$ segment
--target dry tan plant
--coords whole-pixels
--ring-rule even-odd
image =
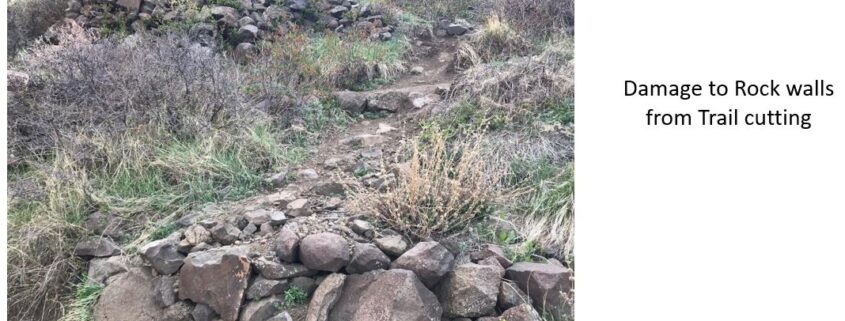
[[[420,239],[425,239],[435,235],[441,235],[462,229],[475,218],[486,211],[491,203],[500,196],[495,186],[501,177],[499,171],[486,171],[480,140],[474,136],[450,143],[441,132],[436,132],[424,143],[414,142],[411,148],[411,156],[405,167],[401,165],[397,171],[398,181],[396,187],[384,193],[366,192],[358,195],[357,209],[370,209],[372,213],[390,227],[410,236]]]

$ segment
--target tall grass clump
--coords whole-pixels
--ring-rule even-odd
[[[456,65],[460,68],[466,69],[472,66],[490,62],[503,61],[528,54],[533,50],[533,45],[518,32],[512,28],[508,22],[500,18],[499,13],[494,13],[485,21],[480,32],[473,34],[468,42],[462,43],[458,50]]]
[[[571,163],[562,168],[561,172],[550,179],[541,181],[536,184],[526,203],[521,207],[524,212],[522,230],[527,242],[533,242],[551,250],[565,261],[569,267],[574,267],[574,200],[575,193],[573,167]]]
[[[397,76],[406,69],[404,58],[405,53],[411,48],[406,38],[383,41],[364,39],[354,36],[344,36],[331,34],[318,37],[313,37],[307,48],[310,57],[309,64],[316,66],[320,72],[321,77],[331,80],[335,86],[346,87],[379,79],[389,80]]]
[[[473,138],[449,142],[443,134],[436,132],[428,136],[427,142],[414,142],[410,149],[410,157],[405,166],[400,166],[396,174],[398,182],[395,187],[384,193],[366,193],[359,195],[360,209],[371,209],[373,214],[390,227],[418,239],[445,234],[463,229],[474,219],[487,212],[492,204],[499,197],[496,187],[499,178],[497,173],[485,171],[482,146],[478,140]]]

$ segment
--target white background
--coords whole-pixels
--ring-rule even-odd
[[[576,0],[576,178],[578,186],[576,238],[576,320],[672,320],[845,320],[845,72],[845,4],[840,1],[738,1]],[[833,98],[764,98],[700,97],[684,102],[676,98],[639,98],[623,96],[625,79],[641,82],[687,82],[694,83],[748,81],[810,82],[822,78],[836,86]],[[701,107],[716,109],[736,107],[748,112],[776,109],[813,113],[813,129],[803,130],[793,127],[647,127],[644,116],[646,109],[692,112]]]

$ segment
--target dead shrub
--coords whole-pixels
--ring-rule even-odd
[[[481,97],[486,97],[498,103],[515,104],[527,103],[536,104],[542,103],[552,99],[561,99],[574,96],[574,64],[571,40],[562,40],[551,43],[538,55],[514,58],[504,62],[494,62],[477,65],[465,71],[457,78],[449,95],[453,99],[477,99]]]
[[[63,0],[16,0],[8,2],[7,39],[7,51],[9,58],[46,32],[53,24],[61,20],[64,16],[64,11],[67,6],[67,2]]]
[[[503,19],[511,23],[514,28],[521,34],[534,39],[543,39],[558,38],[565,35],[571,36],[574,35],[574,0],[494,0],[493,8],[501,13]]]
[[[390,227],[416,239],[422,239],[445,234],[463,229],[475,218],[487,211],[489,206],[500,196],[496,188],[499,177],[497,172],[485,171],[482,146],[477,138],[470,137],[449,143],[443,133],[436,133],[428,137],[427,143],[416,142],[410,147],[411,155],[405,166],[400,166],[397,172],[397,185],[385,193],[360,193],[353,207],[360,211],[370,212]]]

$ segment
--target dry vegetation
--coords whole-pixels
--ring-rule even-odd
[[[516,228],[516,235],[495,230],[478,236],[501,244],[513,255],[530,260],[543,249],[573,265],[574,190],[572,160],[574,59],[573,52],[573,3],[569,0],[486,0],[434,1],[374,0],[370,3],[391,8],[390,18],[399,21],[399,31],[390,42],[372,41],[354,34],[337,37],[291,27],[273,41],[257,44],[261,51],[251,62],[240,64],[225,55],[209,55],[193,48],[180,25],[164,35],[99,38],[73,25],[58,35],[60,46],[37,43],[22,47],[52,24],[66,4],[44,0],[18,0],[10,4],[9,49],[18,54],[9,66],[32,77],[28,89],[10,95],[8,109],[9,151],[14,162],[9,175],[9,319],[54,320],[63,314],[86,320],[86,306],[100,289],[79,286],[80,263],[70,254],[77,240],[87,233],[79,224],[94,211],[107,211],[132,221],[129,238],[159,234],[163,221],[205,203],[244,198],[264,189],[263,175],[305,160],[309,144],[350,120],[329,97],[328,91],[337,88],[365,89],[403,73],[411,46],[406,35],[428,32],[442,18],[470,19],[479,29],[460,50],[459,71],[445,113],[425,122],[419,141],[410,145],[397,173],[397,185],[386,193],[359,193],[360,208],[371,208],[390,227],[419,239],[441,236],[494,220]]]

